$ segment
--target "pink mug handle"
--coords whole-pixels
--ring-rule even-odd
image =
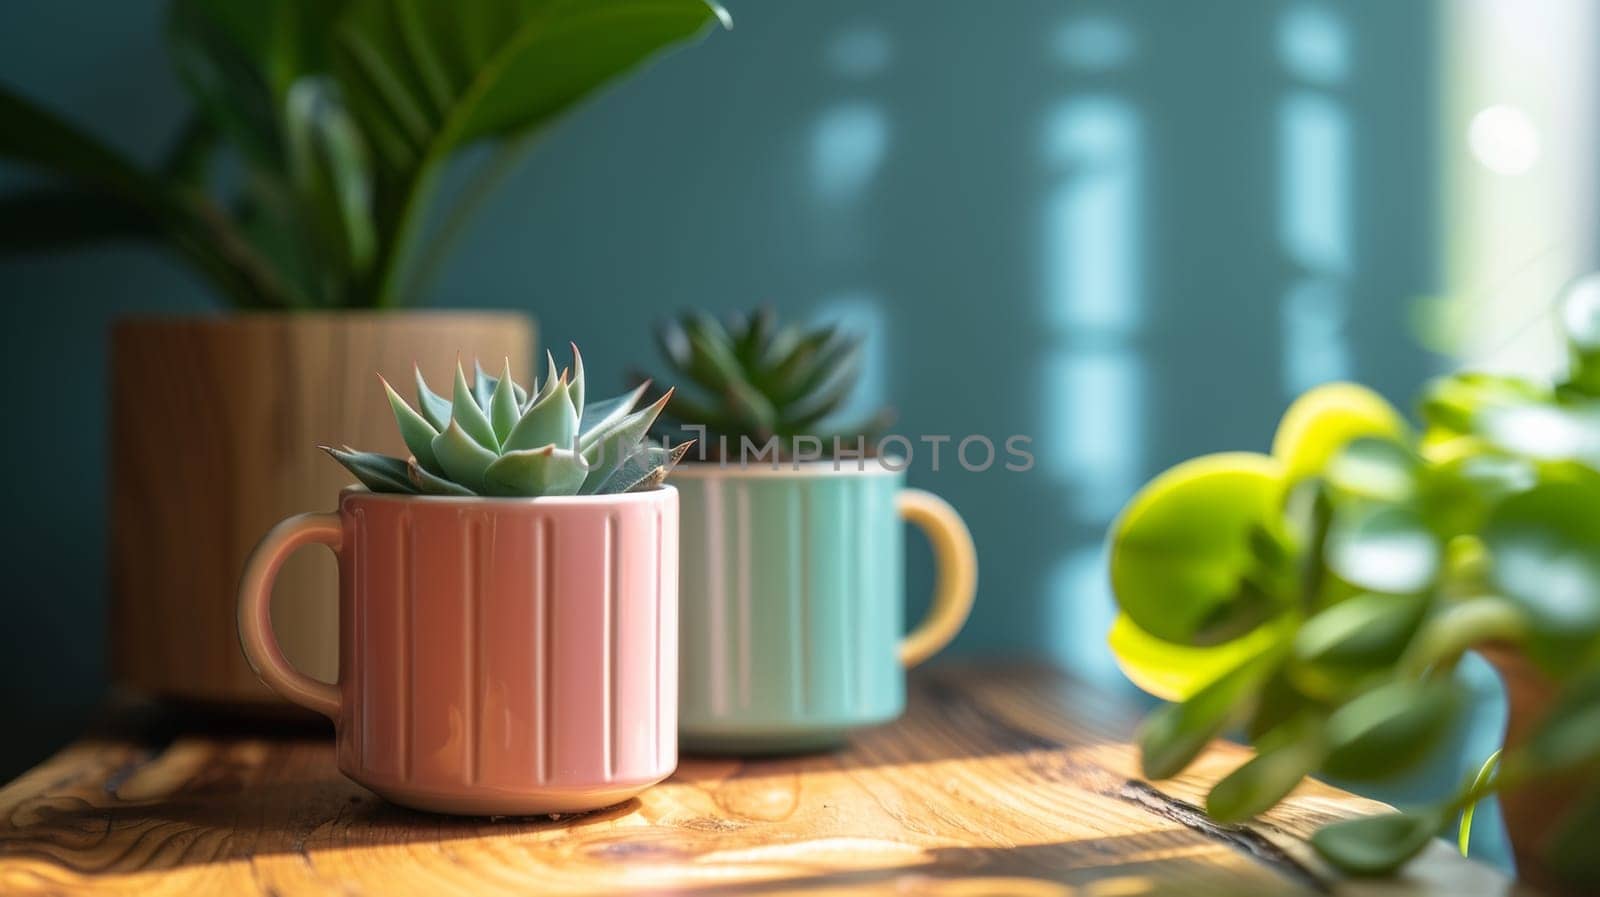
[[[340,693],[337,686],[316,680],[294,669],[282,651],[272,628],[271,615],[272,588],[276,575],[290,554],[304,545],[318,543],[327,545],[337,554],[342,549],[343,531],[339,515],[334,513],[306,513],[286,518],[270,530],[252,552],[246,564],[238,594],[237,623],[241,646],[248,661],[260,679],[283,698],[336,720],[340,709]]]

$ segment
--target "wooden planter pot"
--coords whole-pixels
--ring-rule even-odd
[[[447,395],[457,352],[468,366],[476,356],[497,372],[507,356],[519,378],[532,371],[533,326],[526,317],[515,313],[349,312],[126,320],[113,326],[110,377],[111,599],[109,644],[114,681],[154,696],[254,712],[288,707],[257,680],[240,650],[235,621],[235,595],[246,558],[262,533],[288,514],[332,507],[351,476],[315,447],[326,443],[406,455],[376,371],[411,396],[415,361],[436,390]],[[273,620],[280,643],[297,668],[327,682],[338,678],[338,604],[335,560],[329,552],[301,552],[279,575]]]

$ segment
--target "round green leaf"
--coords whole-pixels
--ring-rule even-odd
[[[1327,566],[1342,579],[1362,589],[1397,594],[1421,591],[1431,583],[1439,570],[1442,552],[1440,543],[1416,511],[1410,507],[1358,505],[1339,509],[1330,527],[1326,556]]]
[[[1421,460],[1408,447],[1389,439],[1365,437],[1354,440],[1330,460],[1324,474],[1324,479],[1339,492],[1349,495],[1392,502],[1408,501],[1416,494],[1421,467]]]
[[[1491,513],[1483,537],[1491,558],[1490,579],[1495,588],[1525,609],[1536,631],[1564,639],[1585,640],[1600,632],[1600,477],[1594,475],[1563,482],[1549,482],[1503,500]]]
[[[1348,702],[1329,717],[1326,730],[1330,750],[1321,768],[1331,776],[1366,781],[1385,780],[1402,774],[1424,760],[1448,730],[1461,703],[1459,688],[1449,679],[1422,682],[1404,681],[1380,686]]]
[[[1524,402],[1485,409],[1476,420],[1477,431],[1486,441],[1507,453],[1545,461],[1580,461],[1592,465],[1600,462],[1600,407],[1593,403],[1558,405],[1541,402]]]
[[[1239,638],[1218,645],[1203,647],[1176,644],[1159,639],[1140,629],[1127,614],[1119,612],[1108,635],[1108,641],[1118,666],[1133,683],[1148,693],[1167,701],[1184,701],[1232,669],[1260,655],[1288,638],[1293,631],[1293,618],[1288,615],[1259,627]]]
[[[1449,536],[1480,533],[1490,509],[1504,497],[1533,487],[1538,481],[1538,469],[1528,459],[1501,454],[1474,437],[1458,437],[1450,441],[1454,452],[1445,457],[1433,458],[1422,486],[1420,501],[1424,514],[1435,531]]]
[[[1296,681],[1313,693],[1330,698],[1346,694],[1369,676],[1387,669],[1402,655],[1419,626],[1427,607],[1426,601],[1422,596],[1370,594],[1356,596],[1326,609],[1310,619],[1297,632],[1295,640]]]
[[[1519,404],[1546,402],[1550,396],[1549,390],[1520,378],[1479,372],[1465,372],[1437,378],[1424,387],[1420,413],[1436,434],[1466,434],[1476,431],[1479,415],[1487,409]]]
[[[1286,478],[1291,483],[1322,473],[1330,460],[1352,441],[1365,437],[1402,439],[1409,430],[1400,414],[1377,393],[1361,385],[1350,383],[1327,383],[1309,390],[1294,401],[1282,417],[1273,440],[1272,455],[1284,465]]]
[[[1258,454],[1228,453],[1193,459],[1162,473],[1138,492],[1113,525],[1110,536],[1110,578],[1120,608],[1141,630],[1168,642],[1191,645],[1219,641],[1214,634],[1229,629],[1230,617],[1261,622],[1266,618],[1259,590],[1249,590],[1246,580],[1259,565],[1250,545],[1252,528],[1275,525],[1282,498],[1282,468],[1275,460]]]
[[[1206,807],[1209,815],[1221,822],[1242,822],[1275,806],[1321,763],[1323,749],[1317,724],[1311,719],[1288,725],[1266,737],[1279,743],[1261,749],[1258,754],[1217,783],[1208,794]]]
[[[1327,825],[1315,833],[1311,840],[1313,848],[1328,861],[1345,873],[1356,876],[1381,876],[1390,874],[1423,850],[1443,825],[1443,816],[1430,812],[1417,813],[1393,813],[1347,820]]]
[[[1216,737],[1231,723],[1248,709],[1249,698],[1276,663],[1281,652],[1271,651],[1244,663],[1213,681],[1182,703],[1166,705],[1152,712],[1141,726],[1138,734],[1143,774],[1153,779],[1167,778],[1179,773]]]

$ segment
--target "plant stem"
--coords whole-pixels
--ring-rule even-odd
[[[1478,645],[1499,641],[1515,642],[1524,635],[1525,625],[1522,615],[1510,602],[1496,596],[1486,596],[1467,600],[1449,607],[1426,623],[1397,665],[1401,675],[1409,678],[1421,676],[1429,670],[1453,666],[1463,653]]]
[[[540,132],[534,131],[499,143],[490,159],[477,171],[452,207],[411,275],[407,277],[401,301],[405,304],[414,304],[420,301],[421,294],[435,281],[445,261],[466,231],[470,222],[487,199],[515,168]]]
[[[1472,824],[1478,799],[1473,799],[1462,808],[1458,836],[1458,844],[1461,855],[1466,858],[1469,854],[1469,844]],[[1489,778],[1497,767],[1502,751],[1497,749],[1489,757],[1479,770],[1471,785],[1469,790],[1474,792],[1487,789],[1489,782]]]

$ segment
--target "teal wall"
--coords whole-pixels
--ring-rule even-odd
[[[1098,561],[1103,528],[1124,497],[1153,472],[1200,451],[1263,447],[1288,396],[1323,378],[1358,377],[1403,402],[1438,363],[1417,348],[1407,326],[1409,300],[1436,289],[1436,11],[1432,3],[1236,1],[1223,3],[1008,0],[1004,3],[731,0],[736,27],[608,92],[552,132],[491,200],[436,287],[436,305],[527,308],[552,342],[579,341],[595,372],[653,359],[651,319],[691,305],[724,310],[769,300],[790,315],[846,314],[873,334],[866,396],[895,404],[902,433],[1032,435],[1039,465],[1027,474],[912,468],[911,483],[941,492],[968,516],[982,558],[979,610],[955,651],[1053,656],[1101,682],[1117,682],[1101,643],[1110,612]],[[0,700],[32,733],[0,753],[9,772],[68,730],[103,691],[106,324],[120,313],[212,310],[202,286],[169,258],[137,246],[0,261],[11,423],[7,465],[18,510],[8,528],[7,650],[0,653]],[[159,4],[55,0],[0,8],[0,77],[148,160],[160,150],[184,108],[162,48]],[[928,589],[926,549],[912,539],[912,594]]]

